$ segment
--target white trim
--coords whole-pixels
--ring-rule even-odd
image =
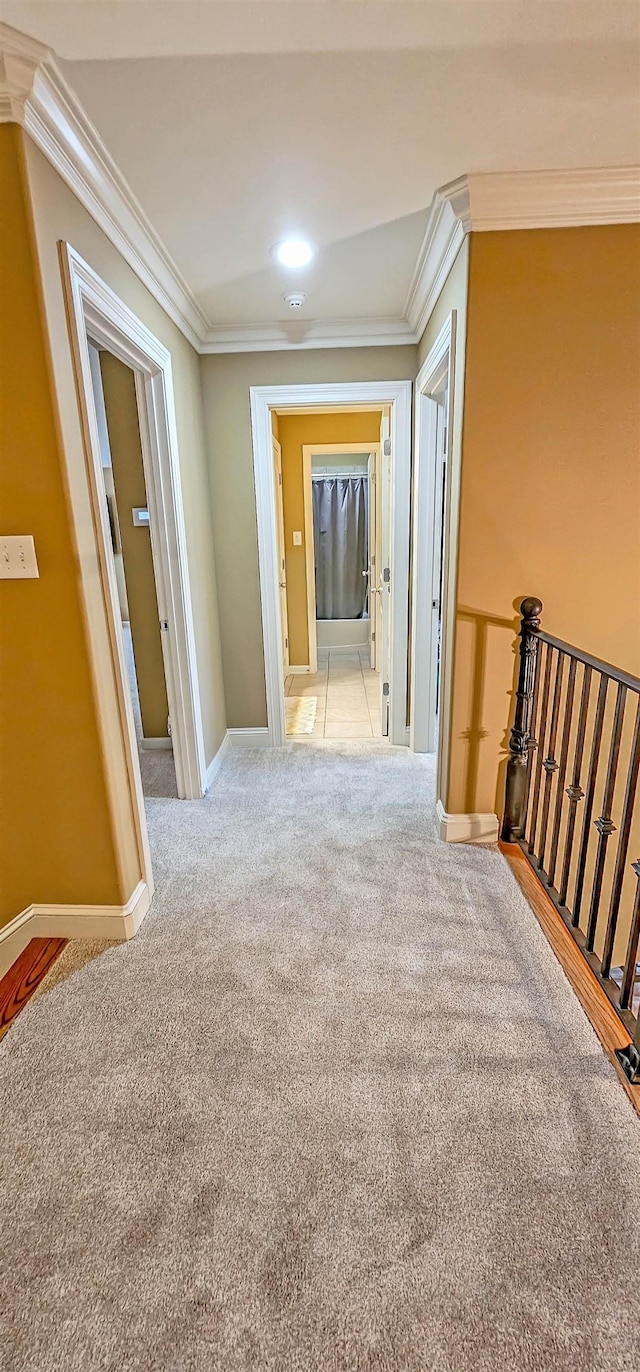
[[[140,881],[125,905],[55,905],[33,904],[0,929],[0,978],[6,973],[32,938],[38,937],[119,941],[127,941],[135,935],[150,907],[151,894],[145,882]]]
[[[497,815],[488,813],[458,814],[450,814],[445,811],[442,803],[439,799],[436,804],[436,814],[439,830],[439,836],[443,841],[450,842],[481,843],[485,844],[498,843],[499,825]]]
[[[203,354],[254,351],[306,350],[312,349],[415,344],[419,339],[403,317],[383,317],[379,318],[311,320],[300,320],[240,325],[217,325],[210,327],[201,342],[200,350]]]
[[[470,228],[475,232],[520,230],[524,229],[593,226],[610,224],[633,223],[640,221],[640,166],[620,166],[614,167],[470,174],[466,177],[469,199]]]
[[[225,756],[228,751],[229,745],[229,738],[227,732],[225,735],[215,755],[207,767],[205,779],[205,790],[208,792],[219,773]]]
[[[441,440],[438,427],[437,405],[431,398],[448,378],[447,429],[447,481],[442,548],[443,559],[442,572],[440,697],[445,667],[444,646],[447,640],[449,553],[451,545],[452,521],[457,524],[458,510],[451,505],[449,471],[453,450],[454,385],[455,368],[456,312],[452,311],[445,321],[414,383],[414,458],[412,506],[411,708],[411,748],[418,752],[434,751],[437,706],[434,658],[438,651],[437,618],[430,610],[440,553],[440,510],[438,506],[438,450]],[[442,748],[442,728],[438,744]]]
[[[316,320],[292,320],[238,325],[213,323],[207,316],[58,67],[54,54],[41,44],[5,24],[0,24],[0,121],[19,122],[197,352],[216,353],[416,344],[419,340],[466,232],[629,223],[640,221],[640,168],[635,166],[468,174],[436,191],[402,316]]]
[[[62,74],[50,50],[6,25],[0,24],[0,120],[16,122],[22,126],[192,346],[198,350],[210,324],[193,293]]]
[[[250,387],[250,399],[264,654],[268,728],[271,746],[283,746],[285,739],[284,700],[280,646],[280,619],[274,489],[271,475],[272,411],[284,408],[340,406],[342,402],[349,405],[391,406],[391,444],[393,466],[391,524],[391,545],[393,552],[390,603],[390,690],[392,706],[390,737],[392,742],[404,744],[406,735],[407,658],[411,447],[411,402],[412,384],[409,380],[305,385]]]
[[[227,730],[228,745],[235,748],[263,748],[272,746],[268,727],[258,728],[231,728]]]
[[[170,354],[68,244],[61,244],[61,258],[86,455],[86,486],[80,495],[91,502],[95,534],[95,560],[100,573],[104,622],[97,623],[95,587],[90,572],[82,571],[81,584],[85,601],[88,644],[96,693],[107,784],[114,821],[116,853],[127,850],[133,813],[142,875],[151,888],[151,865],[136,737],[129,689],[117,587],[102,489],[101,461],[89,353],[89,336],[134,369],[147,497],[151,519],[152,545],[159,615],[168,628],[161,633],[178,795],[190,799],[201,797],[205,788],[205,757],[188,568]],[[84,510],[75,510],[79,499],[70,480],[71,505],[75,520],[81,524]],[[124,755],[125,774],[117,761]],[[116,713],[113,708],[115,686]]]
[[[449,196],[442,191],[437,191],[431,205],[427,226],[405,304],[405,315],[411,327],[419,339],[422,335],[441,292],[468,229],[468,216],[466,212],[466,199],[460,183],[454,183],[457,188],[457,194]]]
[[[139,746],[144,751],[160,750],[169,751],[172,749],[172,740],[169,736],[159,737],[144,737],[139,740]]]
[[[287,676],[292,675],[299,675],[310,674],[311,670],[310,664],[305,665],[289,665],[286,674]]]

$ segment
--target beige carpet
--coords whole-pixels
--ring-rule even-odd
[[[431,764],[398,749],[310,744],[229,757],[209,798],[201,804],[152,799],[148,804],[158,897],[136,940],[97,954],[29,1005],[0,1045],[2,1372],[632,1372],[640,1365],[636,1280],[640,1257],[640,1125],[499,853],[440,844],[435,835]]]
[[[305,697],[297,696],[286,696],[285,701],[285,712],[286,734],[290,736],[299,736],[312,734],[315,725],[318,705],[318,698],[314,696]]]

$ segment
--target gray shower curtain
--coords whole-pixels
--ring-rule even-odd
[[[318,619],[350,619],[364,617],[367,607],[367,578],[363,575],[368,565],[368,476],[347,476],[313,477],[312,484],[315,557],[316,613]]]

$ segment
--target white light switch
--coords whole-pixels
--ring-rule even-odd
[[[302,531],[293,531],[293,546],[302,546]]]
[[[39,574],[33,536],[29,535],[21,536],[0,536],[0,579],[15,579],[38,578]]]

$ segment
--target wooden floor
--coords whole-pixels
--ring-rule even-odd
[[[634,1086],[629,1082],[615,1056],[615,1050],[628,1045],[632,1041],[629,1034],[611,1005],[603,989],[574,941],[550,898],[546,893],[518,845],[500,842],[500,847],[544,932],[569,981],[637,1112],[640,1116],[640,1086]]]
[[[0,982],[0,1039],[5,1034],[14,1020],[34,993],[46,974],[66,945],[67,939],[37,938],[32,939]]]

